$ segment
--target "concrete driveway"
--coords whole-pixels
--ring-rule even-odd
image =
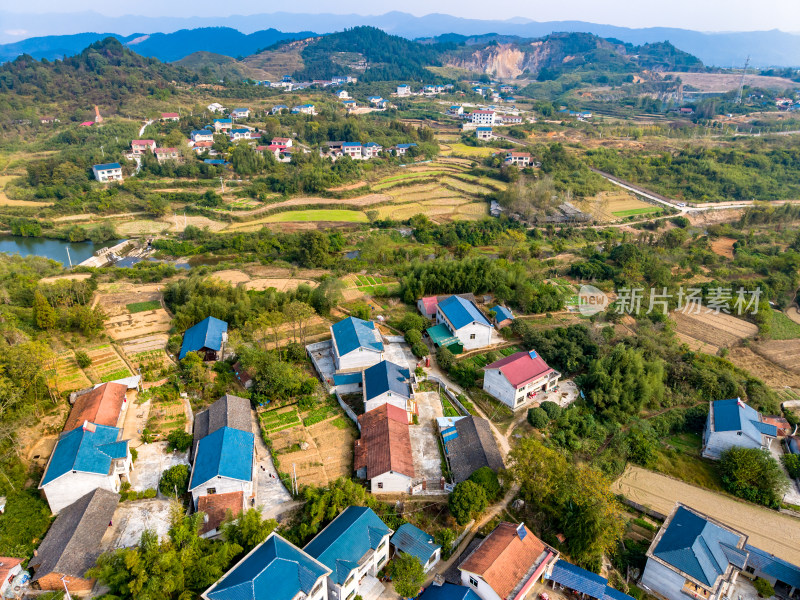
[[[178,464],[188,464],[188,452],[168,452],[167,447],[168,443],[165,441],[146,444],[142,444],[135,448],[139,455],[133,466],[134,468],[130,478],[131,482],[131,488],[136,491],[143,491],[150,488],[157,489],[162,472]]]
[[[385,360],[395,363],[412,371],[415,369],[418,360],[413,354],[409,346],[405,343],[384,343],[384,350]]]
[[[256,464],[256,492],[255,505],[260,508],[262,515],[266,518],[276,518],[285,511],[292,509],[295,505],[289,492],[278,477],[272,458],[266,445],[263,440],[255,411],[251,411],[253,431],[255,438]]]
[[[113,516],[112,523],[101,540],[101,547],[104,552],[120,548],[132,547],[139,544],[141,536],[145,529],[153,530],[162,539],[167,536],[170,524],[170,516],[171,500],[157,498],[147,500],[129,501],[120,503]]]
[[[426,480],[428,491],[440,493],[440,482],[442,475],[441,462],[437,438],[438,432],[435,418],[444,416],[438,392],[420,392],[414,395],[419,409],[418,424],[409,426],[415,473],[414,481]]]
[[[780,466],[790,483],[790,486],[783,498],[783,501],[788,504],[800,505],[800,485],[797,480],[792,479],[784,467],[781,459],[784,453],[784,447],[780,440],[776,439],[772,441],[770,448],[770,453]]]

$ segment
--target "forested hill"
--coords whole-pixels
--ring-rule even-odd
[[[22,103],[64,101],[75,107],[83,107],[94,104],[115,106],[131,95],[152,95],[168,88],[172,82],[192,82],[198,80],[198,75],[178,66],[165,64],[156,59],[143,57],[124,47],[117,39],[110,37],[90,45],[78,55],[59,61],[38,61],[27,55],[20,56],[12,62],[0,65],[0,96],[9,106],[0,108],[18,108]]]

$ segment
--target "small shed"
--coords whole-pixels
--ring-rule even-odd
[[[412,555],[418,559],[426,573],[440,560],[441,546],[436,544],[433,537],[420,529],[409,523],[405,523],[399,527],[390,540],[396,551]]]
[[[504,306],[500,305],[496,305],[490,309],[495,313],[494,322],[497,329],[499,329],[511,325],[515,318],[511,310]]]
[[[224,344],[227,340],[227,333],[228,325],[225,321],[209,316],[201,322],[186,330],[179,355],[179,359],[183,359],[188,352],[197,352],[204,356],[204,360],[209,361],[215,361],[221,356]]]
[[[460,340],[451,333],[447,326],[441,323],[427,329],[426,332],[434,344],[437,348],[442,347],[448,348],[453,354],[461,354],[463,351],[463,345]]]

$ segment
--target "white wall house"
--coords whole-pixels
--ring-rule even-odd
[[[409,400],[413,399],[413,392],[409,382],[411,375],[409,369],[385,360],[364,370],[362,374],[362,384],[365,413],[386,404],[391,404],[405,411],[408,410]]]
[[[493,139],[493,131],[491,127],[487,127],[481,126],[483,127],[477,127],[476,132],[477,139],[484,141],[489,141]]]
[[[255,467],[254,436],[250,432],[225,426],[205,436],[197,443],[189,486],[195,508],[197,508],[199,497],[207,495],[240,492],[248,499],[253,493],[253,481],[255,477]]]
[[[358,477],[369,480],[371,492],[376,495],[387,493],[410,493],[415,473],[414,469],[407,413],[405,409],[391,404],[385,404],[377,408],[366,412],[358,417],[361,436],[354,443],[354,468]]]
[[[522,351],[494,362],[484,367],[484,377],[483,390],[513,409],[521,408],[526,401],[533,398],[536,393],[549,391],[556,387],[560,377],[560,373],[551,368],[535,351],[526,352]]]
[[[760,413],[746,404],[739,398],[710,402],[708,415],[703,437],[702,455],[707,458],[714,459],[719,459],[723,452],[733,447],[738,447],[760,449],[769,449],[773,440],[777,437],[777,429],[775,425],[764,422]]]
[[[379,332],[372,321],[365,321],[351,316],[331,326],[332,350],[336,371],[350,371],[361,370],[378,363],[384,359],[384,346]]]
[[[327,567],[331,572],[327,579],[329,600],[352,600],[364,587],[380,585],[376,578],[378,571],[386,565],[389,559],[390,537],[393,532],[369,507],[351,506],[346,509],[305,547],[304,551]]]
[[[86,422],[81,426],[61,434],[46,467],[45,473],[39,487],[44,493],[52,512],[56,514],[80,498],[97,489],[103,489],[113,492],[118,492],[123,478],[128,478],[133,466],[127,440],[120,440],[122,431],[118,428]]]
[[[476,110],[470,113],[470,119],[473,124],[482,125],[488,125],[490,126],[495,124],[496,116],[495,111],[489,110]]]
[[[470,300],[455,295],[447,298],[438,303],[436,315],[437,323],[446,325],[453,335],[458,338],[466,351],[484,347],[492,344],[492,333],[494,329],[486,318]]]
[[[402,85],[397,86],[397,96],[403,97],[406,96],[410,96],[411,94],[411,87],[405,84],[400,84]]]
[[[107,163],[105,164],[94,165],[92,168],[95,179],[100,182],[119,181],[123,181],[122,166],[118,163]]]

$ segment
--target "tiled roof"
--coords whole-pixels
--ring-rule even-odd
[[[198,351],[204,348],[219,351],[221,347],[223,334],[227,332],[228,326],[226,322],[211,316],[210,316],[185,331],[180,353],[178,359],[183,359],[188,352]]]
[[[193,468],[189,487],[191,491],[218,476],[243,481],[249,481],[252,477],[252,467],[254,448],[254,437],[252,433],[228,427],[223,427],[199,440],[195,454]]]
[[[411,394],[411,390],[408,380],[410,377],[410,370],[392,362],[384,360],[364,370],[364,376],[366,400],[370,400],[387,392],[391,392],[399,395],[405,398],[410,398]]]
[[[713,588],[718,578],[726,572],[729,562],[722,545],[738,547],[740,541],[745,541],[746,537],[711,521],[679,504],[669,521],[653,553],[654,556],[705,585]]]
[[[432,585],[427,588],[419,598],[419,600],[481,600],[479,596],[470,589],[464,586],[456,585],[450,583],[446,583],[440,586]]]
[[[474,322],[491,327],[487,319],[477,308],[473,303],[466,299],[453,295],[443,300],[438,303],[438,309],[445,316],[455,329],[460,329]]]
[[[792,587],[800,588],[800,567],[791,564],[751,545],[746,545],[745,549],[749,554],[749,559],[748,564],[755,567],[766,574],[779,580]]]
[[[496,305],[490,309],[496,313],[496,319],[499,323],[505,320],[514,320],[514,317],[511,310],[501,305]]]
[[[45,575],[53,573],[83,578],[87,570],[95,565],[97,558],[101,554],[100,542],[110,524],[120,499],[120,495],[98,487],[62,510],[48,531],[35,556],[30,560],[28,567],[34,569],[34,582]]]
[[[393,533],[369,507],[351,506],[346,509],[305,547],[304,551],[332,570],[331,578],[339,584],[343,584],[352,569],[358,567],[358,561],[371,549],[375,550],[383,537]]]
[[[201,528],[201,534],[218,529],[220,525],[227,516],[229,511],[235,518],[242,512],[244,504],[244,493],[240,491],[227,493],[206,495],[199,498],[197,512],[205,513],[206,517]]]
[[[777,428],[774,424],[762,423],[760,413],[739,399],[735,398],[711,402],[711,416],[712,432],[740,431],[757,442],[761,442],[761,434],[777,437]]]
[[[133,140],[131,143],[132,147],[134,145],[153,145],[156,143],[155,140],[151,140],[147,139],[149,140]]]
[[[368,480],[391,471],[414,477],[414,469],[407,412],[403,409],[387,403],[358,417],[361,428],[361,438],[355,442],[356,450],[361,455],[361,459],[355,466],[366,466]]]
[[[488,421],[478,417],[470,416],[457,419],[453,425],[452,430],[445,438],[445,448],[455,483],[466,480],[473,472],[482,467],[487,466],[496,471],[504,467],[501,453],[491,431]]]
[[[521,351],[499,360],[484,367],[484,370],[499,369],[513,387],[518,388],[523,385],[553,371],[547,364],[541,356],[534,351],[525,352]]]
[[[121,169],[120,163],[110,163],[100,164],[94,165],[94,169],[98,171],[117,169]]]
[[[87,421],[100,425],[115,427],[119,418],[128,387],[123,384],[110,382],[101,385],[87,392],[76,397],[74,404],[64,427],[64,431],[69,431],[81,426]]]
[[[128,446],[128,440],[117,442],[121,432],[119,428],[87,423],[85,426],[62,433],[54,449],[40,486],[47,485],[59,477],[72,471],[108,475],[111,470],[113,459],[127,458]]]
[[[0,557],[0,585],[9,579],[12,570],[16,567],[22,563],[22,559],[10,557]]]
[[[399,527],[395,533],[391,538],[391,543],[399,550],[406,553],[415,556],[420,562],[424,566],[441,546],[435,543],[433,537],[420,529],[409,523],[405,523]]]
[[[421,300],[427,314],[431,315],[435,314],[437,305],[438,305],[438,300],[436,296],[431,296],[427,297],[423,297]]]
[[[212,600],[259,600],[266,597],[272,600],[293,600],[300,592],[309,595],[318,579],[332,572],[322,564],[277,534],[273,533],[220,579],[214,586],[204,593],[203,597]]]
[[[349,317],[332,325],[332,334],[335,339],[340,357],[360,348],[365,348],[380,351],[384,349],[382,341],[376,337],[375,324],[371,321],[367,321],[354,317]]]
[[[524,537],[520,539],[517,525],[502,521],[459,566],[459,569],[479,575],[502,598],[506,598],[531,572],[532,567],[544,559],[547,547],[523,525]]]

